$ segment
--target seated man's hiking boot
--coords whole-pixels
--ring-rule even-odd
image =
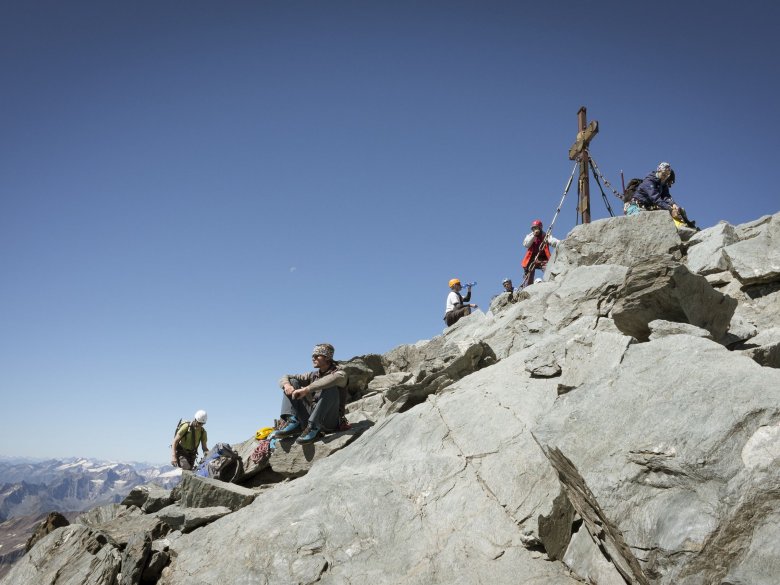
[[[299,444],[306,444],[311,443],[317,440],[323,433],[315,426],[309,426],[303,434],[300,435],[296,441]]]
[[[274,432],[273,434],[273,438],[281,438],[288,437],[295,434],[300,432],[301,428],[300,423],[296,417],[290,416],[287,420],[286,426],[281,429]]]

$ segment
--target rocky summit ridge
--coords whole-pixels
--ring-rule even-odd
[[[44,533],[1,583],[6,584],[305,584],[386,583],[423,584],[776,585],[780,566],[780,213],[738,226],[722,223],[697,233],[677,231],[667,213],[654,212],[578,225],[562,244],[543,282],[494,300],[488,313],[471,315],[433,339],[398,347],[385,354],[361,356],[344,364],[350,376],[349,430],[304,447],[286,439],[270,455],[251,459],[259,443],[252,438],[235,447],[243,456],[243,474],[237,485],[186,475],[173,491],[150,484],[134,489],[124,502],[91,510],[69,525]]]

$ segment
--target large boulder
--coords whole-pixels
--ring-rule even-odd
[[[654,262],[635,266],[628,272],[624,286],[616,293],[617,299],[611,313],[617,327],[624,333],[641,340],[647,340],[650,333],[649,323],[657,319],[691,324],[709,331],[714,339],[719,339],[725,335],[737,305],[734,299],[715,290],[704,277],[693,274],[684,266],[667,258],[657,258]]]
[[[96,508],[77,517],[73,522],[84,525],[104,533],[110,537],[114,543],[121,548],[125,547],[130,539],[137,533],[149,533],[153,540],[166,534],[170,530],[163,522],[133,506],[128,507],[113,504]]]
[[[706,275],[725,272],[729,267],[729,263],[723,252],[724,248],[739,241],[736,231],[733,226],[724,221],[714,226],[696,233],[688,242],[685,262],[689,270],[695,274]]]
[[[562,394],[573,390],[587,383],[597,383],[609,380],[620,366],[626,351],[634,339],[619,333],[603,331],[592,331],[585,334],[574,336],[567,341],[565,347],[565,356],[562,367],[562,374],[557,386],[558,393]]]
[[[339,363],[340,367],[347,373],[347,392],[349,397],[353,398],[361,396],[373,378],[384,373],[381,357],[373,355],[367,356],[359,356],[343,362]]]
[[[767,510],[777,510],[780,477],[779,450],[762,459],[750,454],[768,442],[752,439],[780,420],[780,371],[761,367],[709,340],[687,335],[673,335],[645,343],[630,345],[609,379],[593,380],[562,396],[540,420],[534,432],[561,479],[562,485],[591,535],[617,570],[638,582],[681,585],[720,582],[750,550],[774,549],[774,543],[755,540],[761,536],[754,532]],[[645,580],[635,574],[638,566]]]
[[[761,365],[776,368],[780,368],[780,327],[772,327],[759,333],[748,341],[737,346],[735,348]]]
[[[135,506],[147,513],[152,513],[165,507],[171,504],[173,500],[171,491],[163,488],[155,484],[145,484],[143,485],[134,487],[120,504],[127,506]]]
[[[231,445],[232,449],[239,455],[242,467],[239,475],[240,479],[238,483],[245,484],[263,470],[269,466],[270,450],[260,455],[260,451],[255,457],[255,452],[258,448],[261,442],[253,437],[243,442],[237,444]]]
[[[294,478],[299,477],[307,473],[315,463],[332,455],[349,445],[372,424],[364,420],[353,424],[349,430],[326,435],[316,442],[303,445],[297,444],[294,437],[278,440],[269,460],[269,467],[283,478]]]
[[[624,285],[629,269],[625,266],[613,264],[604,264],[592,266],[588,265],[575,268],[568,273],[566,278],[547,299],[547,308],[544,313],[545,321],[557,329],[564,328],[583,316],[604,316],[608,315],[614,303],[616,291]]]
[[[3,585],[115,585],[122,561],[120,549],[104,534],[84,525],[75,523],[55,530],[42,539],[20,560],[15,564],[3,581]]]
[[[723,251],[731,270],[743,284],[757,284],[780,280],[780,213],[771,216],[769,221],[761,225],[757,234],[750,238],[726,246]]]
[[[67,518],[58,512],[50,512],[47,516],[35,529],[27,541],[25,547],[25,551],[29,551],[36,543],[44,537],[58,528],[66,526],[70,524]]]
[[[407,412],[392,415],[365,433],[360,441],[315,465],[306,476],[274,487],[251,505],[175,542],[176,555],[160,580],[161,585],[185,583],[196,573],[205,582],[232,581],[345,583],[349,582],[441,584],[482,582],[487,574],[494,583],[517,583],[576,584],[559,563],[539,562],[537,517],[551,509],[550,501],[560,492],[556,476],[533,441],[528,428],[555,402],[555,383],[544,381],[534,382],[526,375],[521,351],[494,366],[481,370]],[[234,545],[225,549],[226,539]]]
[[[210,478],[201,477],[191,473],[185,473],[179,485],[173,490],[174,498],[180,506],[194,508],[207,508],[219,506],[223,506],[235,511],[250,504],[254,499],[256,495],[252,490],[244,487]]]
[[[473,372],[494,362],[495,357],[490,347],[475,337],[473,328],[490,320],[483,313],[479,312],[462,319],[443,334],[428,341],[423,341],[410,345],[402,345],[385,354],[383,361],[386,375],[401,374],[404,382],[400,384],[387,384],[383,389],[384,398],[389,404],[384,408],[384,413],[403,411],[425,400],[427,396],[437,392]]]
[[[122,553],[121,560],[121,579],[118,585],[136,585],[140,583],[144,569],[147,565],[151,552],[152,539],[148,533],[137,533],[130,538]]]
[[[28,562],[18,585],[44,582],[49,568],[86,563],[77,555],[90,550],[92,573],[74,573],[73,581],[121,576],[160,583],[518,583],[621,585],[770,585],[780,572],[780,371],[775,366],[780,325],[780,280],[738,246],[750,242],[770,260],[777,247],[775,216],[732,228],[726,223],[682,241],[666,212],[608,220],[578,227],[561,247],[547,278],[517,293],[516,302],[486,314],[477,311],[437,336],[384,354],[351,359],[353,399],[347,410],[352,432],[329,435],[309,446],[283,440],[250,479],[251,489],[186,474],[172,494],[177,503],[147,515],[137,507],[156,508],[146,493],[135,492],[125,503],[87,513],[78,529],[59,529],[43,539],[30,552],[39,551],[33,568]],[[60,530],[92,531],[84,536],[81,553],[61,545],[40,547]],[[161,538],[138,518],[177,529]],[[253,438],[239,447],[251,453],[257,443]]]
[[[178,504],[172,504],[154,513],[155,516],[163,521],[173,530],[177,530],[186,533],[212,522],[232,512],[230,508],[223,506],[196,508],[183,507]]]
[[[631,267],[652,262],[655,257],[668,257],[678,260],[682,255],[681,241],[674,223],[667,211],[641,213],[635,216],[621,216],[592,222],[575,227],[562,242],[548,268],[547,278],[555,278],[579,266],[610,264]]]

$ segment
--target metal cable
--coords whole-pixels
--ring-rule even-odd
[[[601,172],[597,164],[593,159],[588,151],[588,156],[595,175],[598,175],[606,186],[611,190],[617,198],[622,200],[622,196],[612,185]]]
[[[560,212],[566,196],[571,186],[575,174],[580,163],[577,161],[574,165],[572,172],[568,180],[561,199],[544,237],[542,243],[539,248],[530,265],[528,266],[535,266],[537,260],[540,254],[551,234],[555,222]],[[524,288],[530,283],[527,282],[530,271],[525,276],[521,289]]]
[[[594,178],[601,192],[602,198],[604,202],[611,217],[615,217],[613,211],[599,179],[599,177],[596,173],[595,168],[591,161],[591,167],[594,171]]]

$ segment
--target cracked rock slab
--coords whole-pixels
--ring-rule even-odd
[[[530,386],[519,354],[452,385],[447,392],[406,412],[391,415],[366,432],[358,442],[313,466],[307,475],[269,490],[249,506],[174,542],[176,554],[161,578],[160,585],[184,584],[195,573],[205,582],[230,582],[231,578],[262,582],[316,582],[333,585],[348,582],[442,584],[483,582],[487,574],[493,583],[515,583],[519,574],[528,583],[576,585],[561,563],[540,562],[535,552],[527,550],[523,528],[558,492],[557,480],[523,425],[534,419],[555,400],[554,384],[538,382]],[[513,469],[512,478],[501,477],[507,469]],[[235,544],[225,550],[226,538]],[[265,529],[255,530],[258,521]]]
[[[766,490],[775,480],[745,469],[742,452],[751,439],[757,446],[746,451],[750,460],[760,459],[758,445],[767,443],[754,438],[759,428],[776,425],[780,419],[780,371],[762,367],[710,340],[686,335],[675,335],[629,346],[620,367],[608,381],[588,386],[587,392],[575,391],[561,396],[533,430],[544,449],[557,448],[572,463],[572,476],[580,475],[607,520],[619,531],[632,551],[649,551],[638,559],[645,575],[654,575],[653,585],[694,585],[710,581],[712,567],[722,567],[717,574],[723,577],[751,543],[734,538],[736,534],[749,534],[766,510],[772,510]],[[572,501],[581,516],[584,512]]]

